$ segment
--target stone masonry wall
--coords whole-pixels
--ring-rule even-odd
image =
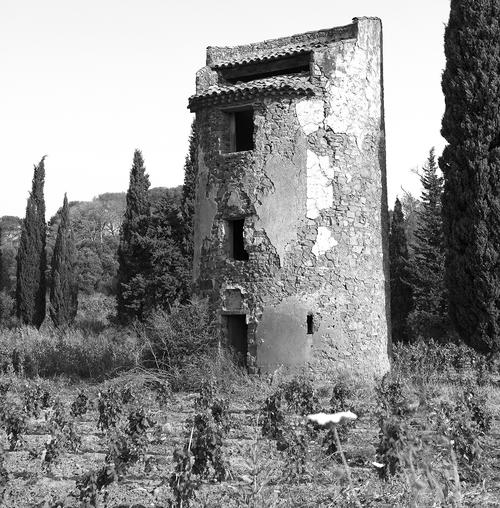
[[[315,90],[314,97],[261,95],[253,101],[255,150],[224,154],[220,150],[226,127],[223,111],[215,105],[198,109],[196,118],[200,136],[195,232],[194,280],[199,292],[210,297],[223,314],[245,314],[248,324],[249,366],[255,370],[272,371],[282,364],[292,368],[305,368],[319,377],[332,370],[350,370],[367,377],[384,374],[389,368],[388,354],[387,241],[386,190],[382,71],[381,24],[377,19],[359,18],[350,29],[342,29],[352,37],[343,39],[338,37],[313,48],[312,80]],[[227,254],[227,219],[245,217],[244,239],[249,261],[231,260]],[[313,315],[314,334],[307,334],[307,314]],[[205,68],[199,75],[211,75],[212,85],[215,71]]]

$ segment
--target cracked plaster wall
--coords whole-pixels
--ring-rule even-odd
[[[337,41],[313,51],[313,82],[317,89],[314,98],[263,97],[253,102],[255,126],[255,150],[222,155],[219,149],[224,133],[224,112],[216,107],[207,107],[197,112],[201,154],[199,163],[195,231],[194,280],[199,292],[209,295],[223,313],[243,313],[247,316],[249,339],[249,365],[268,372],[283,364],[292,367],[304,366],[319,377],[332,370],[351,370],[368,377],[388,371],[387,274],[387,227],[385,183],[385,152],[380,21],[363,17],[357,21],[357,38]],[[244,238],[250,261],[237,261],[227,258],[226,219],[245,217]],[[307,335],[306,316],[313,313],[314,335]]]

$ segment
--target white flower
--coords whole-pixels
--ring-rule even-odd
[[[349,411],[344,412],[340,412],[331,414],[320,413],[308,415],[307,418],[311,421],[315,422],[322,426],[329,424],[332,424],[336,425],[345,421],[353,420],[357,419],[357,415]]]

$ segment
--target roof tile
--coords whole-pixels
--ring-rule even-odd
[[[314,93],[314,88],[308,78],[304,76],[281,75],[247,82],[241,82],[233,85],[223,86],[212,86],[202,93],[189,97],[189,108],[193,111],[197,110],[199,106],[210,103],[218,103],[238,99],[247,99],[266,92],[282,94],[310,94]]]

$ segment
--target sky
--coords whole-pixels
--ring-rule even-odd
[[[0,215],[24,215],[34,164],[47,154],[45,192],[48,219],[61,205],[65,191],[69,200],[89,200],[102,193],[126,191],[134,149],[141,148],[152,187],[181,185],[183,178],[183,167],[192,117],[187,108],[187,99],[195,90],[195,72],[205,64],[205,48],[210,45],[235,45],[349,24],[353,17],[376,16],[382,18],[384,33],[384,67],[389,207],[402,189],[420,195],[419,179],[412,170],[422,166],[432,145],[440,155],[445,143],[439,134],[444,105],[440,82],[444,67],[443,34],[448,17],[450,0],[421,0],[415,3],[396,0],[251,0],[183,0],[0,0]]]

